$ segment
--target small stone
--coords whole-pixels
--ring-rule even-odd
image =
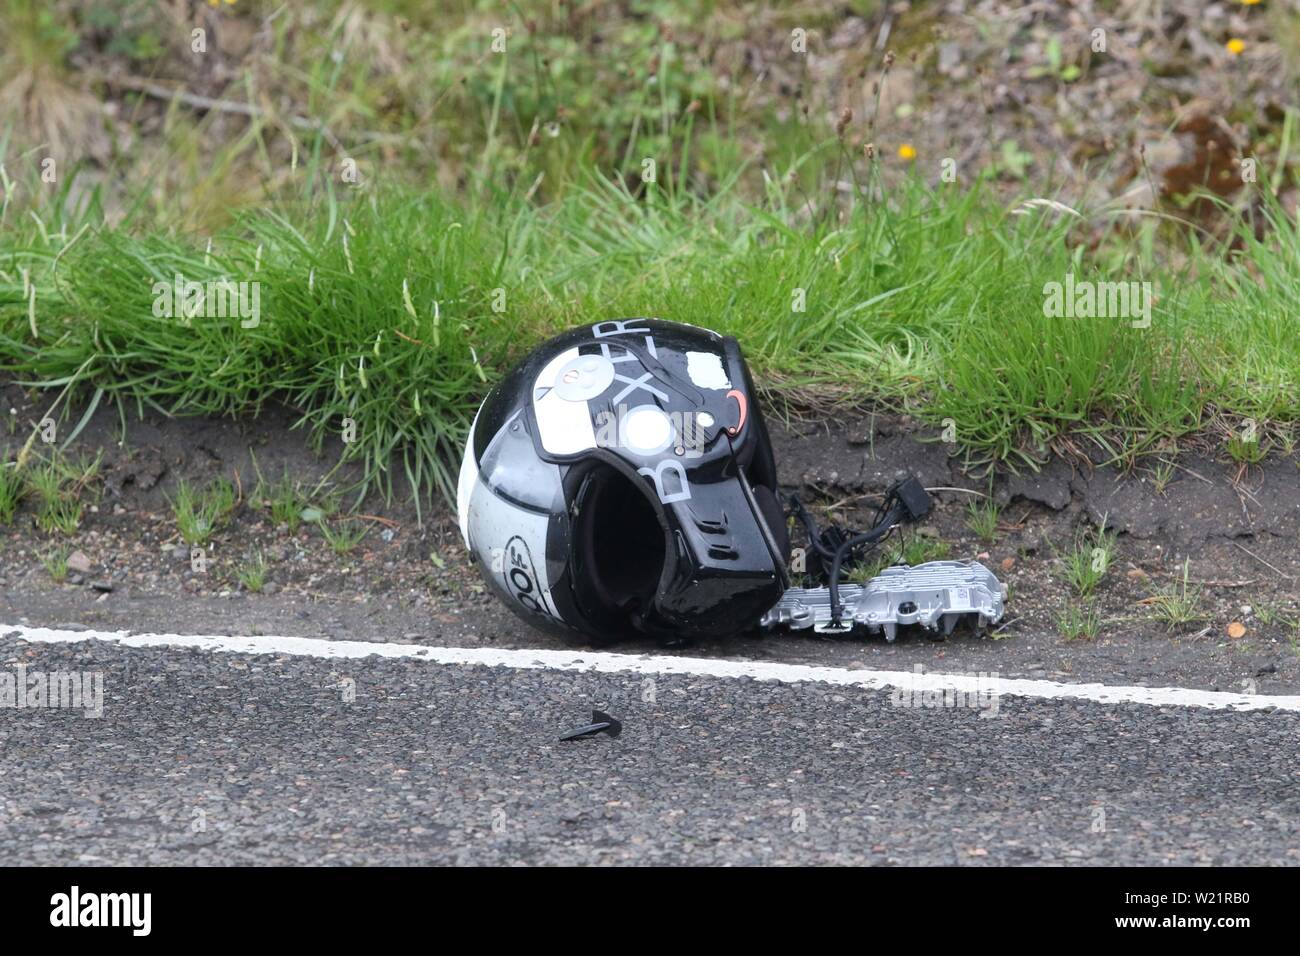
[[[101,580],[92,581],[90,585],[93,589],[102,593],[111,593],[114,589],[113,583],[106,579],[99,579]]]
[[[1015,566],[1016,560],[1014,557],[1008,556],[1001,561],[1000,566],[1004,572],[1009,571]]]
[[[67,566],[70,571],[75,571],[84,574],[89,573],[92,567],[92,563],[87,555],[80,550],[76,550],[67,558]]]

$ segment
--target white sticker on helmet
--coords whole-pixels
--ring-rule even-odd
[[[567,400],[556,389],[559,374],[580,354],[576,347],[556,355],[538,375],[533,387],[533,405],[539,432],[539,438],[544,449],[551,454],[572,454],[596,447],[595,432],[587,402]]]
[[[559,371],[555,391],[565,401],[576,402],[583,402],[601,395],[615,379],[614,366],[610,359],[598,354],[582,354],[568,363]]]
[[[687,372],[692,382],[698,387],[714,389],[730,389],[732,385],[725,370],[721,356],[711,352],[688,351],[686,355],[687,359]]]
[[[655,405],[642,405],[629,410],[620,421],[620,438],[624,446],[641,455],[654,455],[666,450],[675,442],[676,434],[671,418]]]

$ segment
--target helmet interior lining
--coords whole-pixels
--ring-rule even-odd
[[[665,558],[664,530],[654,508],[641,488],[619,470],[603,464],[588,477],[590,484],[582,505],[576,531],[586,579],[596,600],[609,612],[627,615],[650,607],[659,584]]]

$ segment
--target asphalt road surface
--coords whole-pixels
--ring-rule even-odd
[[[120,645],[104,640],[46,643],[0,623],[0,672],[100,674],[103,682],[103,716],[52,707],[0,708],[0,857],[13,864],[133,863],[138,864],[619,864],[1167,864],[1300,863],[1300,714],[1293,705],[1239,712],[1227,707],[1021,696],[1015,692],[905,702],[890,688],[693,673],[578,672],[538,664],[525,667],[446,663],[411,656],[359,657]],[[557,736],[587,719],[595,706],[623,720],[623,734],[562,743]]]

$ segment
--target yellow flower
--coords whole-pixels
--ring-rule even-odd
[[[912,160],[916,158],[917,152],[914,147],[909,144],[901,144],[898,149],[898,156],[904,160]]]
[[[1239,0],[1240,3],[1244,5],[1254,5],[1258,4],[1261,0]]]
[[[1232,38],[1226,43],[1226,48],[1230,54],[1235,56],[1241,54],[1244,50],[1246,45],[1244,41],[1238,38]]]

